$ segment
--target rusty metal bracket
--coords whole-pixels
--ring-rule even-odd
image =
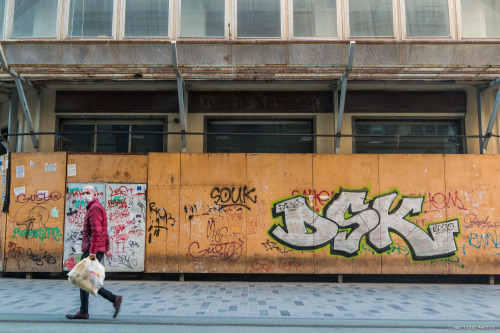
[[[177,80],[177,85],[179,105],[180,122],[181,126],[181,132],[187,132],[187,124],[188,102],[188,93],[186,85],[181,73],[179,71],[177,58],[178,58],[177,52],[176,41],[171,41],[172,51],[172,61],[174,73],[176,74]],[[182,135],[182,152],[186,152],[187,148],[187,140],[186,135]]]
[[[336,85],[335,93],[340,86],[341,89],[340,102],[338,114],[337,124],[334,141],[335,147],[335,153],[338,154],[340,146],[340,137],[342,126],[342,122],[344,113],[345,101],[346,90],[348,77],[352,70],[353,62],[355,41],[351,41],[349,46],[349,50],[348,59],[346,70],[338,81]]]

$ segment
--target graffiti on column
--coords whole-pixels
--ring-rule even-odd
[[[107,184],[106,189],[106,209],[108,217],[108,231],[110,239],[110,250],[112,253],[112,258],[105,258],[105,266],[107,271],[124,271],[139,272],[144,270],[145,238],[145,216],[146,200],[145,196],[146,184]]]
[[[273,218],[281,218],[283,224],[276,224],[272,226],[268,233],[275,241],[291,249],[302,251],[319,249],[329,246],[331,254],[347,257],[353,257],[359,255],[362,237],[366,237],[366,243],[378,253],[388,252],[393,244],[391,234],[398,234],[408,246],[413,260],[417,261],[439,259],[454,256],[457,250],[456,238],[461,234],[458,219],[431,223],[427,223],[427,232],[408,218],[419,216],[422,212],[425,196],[403,196],[394,208],[395,200],[400,194],[396,191],[380,195],[367,201],[368,190],[346,190],[341,188],[324,207],[322,216],[309,207],[306,197],[298,195],[282,199],[274,203],[272,209]]]

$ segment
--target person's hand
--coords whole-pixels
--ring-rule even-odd
[[[96,258],[96,254],[94,253],[90,253],[89,256],[90,261],[91,260],[95,260]]]
[[[111,258],[112,257],[112,253],[110,251],[106,251],[105,253],[107,258]]]

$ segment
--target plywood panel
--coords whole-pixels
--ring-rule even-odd
[[[112,254],[111,258],[105,257],[104,264],[106,271],[115,272],[140,272],[144,271],[146,221],[146,184],[108,184],[106,186],[106,211],[108,218],[108,232],[110,240],[110,250]]]
[[[255,190],[257,206],[247,212],[247,229],[248,273],[314,274],[313,257],[313,252],[304,248],[312,237],[307,233],[306,224],[315,226],[315,219],[303,196],[288,200],[293,190],[310,187],[312,183],[312,154],[260,154],[256,155],[248,154],[247,159],[248,187]],[[276,235],[289,235],[286,241]],[[272,233],[273,237],[269,234],[271,228],[276,231]],[[273,219],[272,209],[277,213]],[[289,223],[283,220],[290,219]]]
[[[1,193],[0,208],[0,271],[1,273],[4,269],[5,244],[5,234],[7,219],[7,214],[2,212],[6,196],[7,171],[8,165],[8,155],[0,156],[0,176],[2,180],[0,186]]]
[[[426,206],[426,198],[431,197],[436,194],[446,192],[444,180],[444,155],[380,155],[379,161],[380,175],[380,189],[384,193],[373,206],[379,211],[381,222],[379,244],[383,246],[387,245],[387,228],[389,228],[392,243],[382,258],[382,273],[387,274],[448,274],[448,263],[444,260],[438,260],[430,261],[431,258],[444,257],[449,257],[450,247],[455,246],[453,238],[448,238],[449,231],[429,233],[437,227],[434,223],[446,220],[446,210]],[[456,224],[457,232],[460,227]],[[448,227],[446,223],[442,225]]]
[[[378,224],[378,215],[369,208],[370,197],[380,194],[379,181],[378,155],[362,155],[316,155],[313,159],[313,184],[307,189],[297,191],[308,195],[310,206],[325,217],[330,218],[340,228],[348,227],[352,229],[361,224],[357,232],[342,240],[342,230],[338,230],[339,234],[335,233],[332,237],[333,242],[314,254],[315,274],[381,274],[381,256],[374,251],[366,242],[366,234],[370,232],[372,228]],[[351,204],[352,216],[344,220],[344,215]]]
[[[146,246],[145,272],[152,273],[175,273],[179,272],[179,242],[180,220],[180,154],[167,154],[156,153],[149,154],[148,173],[148,192]]]
[[[247,212],[253,208],[256,200],[254,190],[247,186],[246,161],[244,154],[210,154],[206,155],[194,154],[181,155],[181,177],[180,204],[181,216],[179,248],[179,268],[181,272],[196,273],[210,272],[215,273],[246,273],[246,250],[247,246],[246,231]]]
[[[446,175],[446,197],[435,200],[446,207],[448,219],[460,217],[461,235],[458,242],[459,251],[456,256],[449,260],[451,274],[500,274],[500,213],[498,209],[500,205],[500,164],[498,155],[446,155],[445,159]]]
[[[6,236],[8,240],[6,259],[6,271],[13,272],[58,272],[62,271],[63,247],[64,200],[66,168],[66,153],[46,153],[22,154],[12,154],[11,167],[11,188],[10,195],[11,202],[7,225]]]
[[[82,252],[82,236],[84,224],[84,220],[86,213],[86,203],[83,198],[83,188],[88,185],[91,185],[95,187],[98,199],[102,206],[106,208],[105,197],[105,193],[106,183],[68,183],[65,196],[66,198],[64,238],[64,253],[63,270],[69,271],[81,260]]]
[[[237,186],[241,185],[241,178],[245,177],[246,171],[245,154],[226,154],[181,154],[181,186],[218,186],[222,184],[226,186]]]
[[[103,182],[110,183],[129,183],[138,184],[147,182],[147,173],[148,155],[125,155],[115,154],[111,155],[89,154],[68,154],[68,182],[84,182],[99,183]],[[73,175],[73,170],[76,170],[76,175]]]

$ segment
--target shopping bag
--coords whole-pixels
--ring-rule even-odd
[[[68,280],[74,285],[86,291],[95,296],[96,296],[99,289],[103,286],[105,275],[105,270],[102,264],[97,260],[90,260],[89,258],[85,258],[78,263],[68,274]]]

